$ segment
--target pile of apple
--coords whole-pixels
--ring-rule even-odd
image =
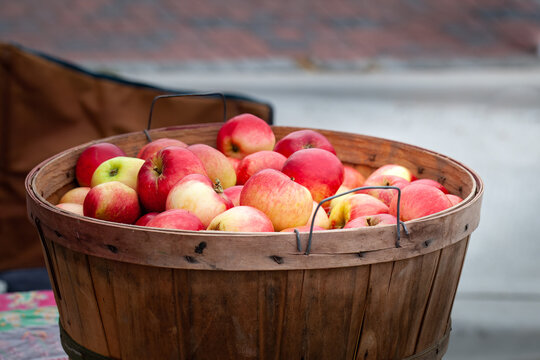
[[[76,178],[79,186],[65,193],[57,206],[62,209],[93,218],[122,223],[151,227],[190,230],[208,230],[244,232],[309,231],[312,220],[314,230],[350,228],[396,224],[397,204],[397,190],[391,189],[362,190],[346,194],[324,203],[314,215],[317,205],[325,198],[363,186],[394,186],[401,190],[400,217],[402,221],[412,220],[444,210],[460,202],[461,198],[451,194],[438,182],[428,179],[415,179],[410,170],[397,164],[387,164],[374,171],[366,178],[353,167],[342,164],[328,139],[314,130],[303,130],[292,132],[276,143],[272,128],[261,119],[251,114],[241,114],[229,120],[219,129],[216,148],[203,144],[188,145],[179,140],[164,138],[153,141],[142,147],[136,157],[129,157],[116,145],[109,143],[98,143],[90,146],[81,153],[76,164]]]

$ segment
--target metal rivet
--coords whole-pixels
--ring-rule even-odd
[[[203,241],[204,242],[199,243],[199,245],[195,247],[195,252],[199,254],[202,254],[204,250],[207,246],[207,243]]]

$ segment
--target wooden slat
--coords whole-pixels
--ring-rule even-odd
[[[280,351],[284,334],[284,323],[286,302],[288,279],[286,271],[279,272],[261,271],[258,274],[258,346],[259,348],[258,359],[276,360],[280,360]]]
[[[120,345],[120,335],[117,328],[117,318],[113,288],[111,277],[114,276],[109,268],[110,261],[100,258],[89,256],[88,262],[93,283],[102,324],[109,350],[110,356],[114,358],[121,358],[122,355]]]
[[[109,272],[112,276],[112,289],[114,293],[115,308],[121,353],[124,359],[178,359],[178,329],[176,324],[175,307],[175,299],[172,281],[172,270],[109,261]]]
[[[90,274],[87,259],[84,254],[74,252],[60,246],[55,246],[55,250],[59,267],[59,271],[63,286],[62,294],[66,309],[69,314],[66,322],[68,326],[65,330],[69,333],[74,340],[80,342],[84,342],[88,348],[97,353],[104,355],[109,355],[107,341],[103,329],[100,312],[96,300],[92,278]]]
[[[220,359],[253,359],[258,357],[258,272],[190,271],[187,283],[181,276],[174,276],[181,282],[177,285],[176,302],[177,306],[186,304],[190,314],[181,319],[190,322],[180,324],[183,334],[188,336],[189,342],[185,356],[190,359],[212,359],[218,355]],[[177,312],[182,311],[176,307]]]
[[[286,271],[287,283],[285,295],[285,305],[283,319],[281,345],[279,357],[281,359],[289,358],[294,359],[301,359],[305,352],[307,347],[306,343],[304,322],[305,316],[303,305],[303,293],[304,287],[303,285],[306,272],[301,270],[294,270],[292,271]]]
[[[432,344],[434,339],[441,338],[444,334],[450,320],[450,316],[464,260],[469,238],[468,237],[459,242],[442,250],[441,253],[435,278],[432,286],[429,300],[423,320],[417,342],[416,348],[416,352],[419,352]]]
[[[344,359],[351,350],[347,347],[353,343],[360,331],[361,321],[361,313],[364,306],[365,297],[368,280],[368,266],[361,268],[346,268],[306,271],[303,294],[305,318],[304,324],[308,330],[305,335],[307,348],[305,358]]]

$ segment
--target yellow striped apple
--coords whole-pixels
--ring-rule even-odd
[[[248,155],[241,159],[237,168],[237,184],[242,185],[255,173],[261,170],[269,168],[281,171],[282,168],[287,158],[281,154],[274,151],[268,151],[259,151]]]
[[[78,215],[84,216],[83,205],[78,203],[74,203],[64,202],[65,203],[60,203],[55,206],[66,211],[74,213]]]
[[[425,178],[421,179],[418,179],[411,182],[411,184],[422,184],[434,186],[440,190],[444,193],[446,194],[450,193],[448,191],[443,185],[436,181],[431,179]]]
[[[422,184],[412,184],[401,189],[400,214],[400,221],[407,221],[419,218],[442,211],[452,206],[451,202],[446,195],[440,190],[433,186]],[[394,196],[390,205],[389,213],[397,217],[397,203],[398,197]]]
[[[82,205],[86,196],[90,190],[92,188],[88,187],[76,187],[66,192],[61,198],[59,202],[60,203],[71,203],[80,204]]]
[[[367,194],[354,194],[340,202],[331,210],[329,218],[331,227],[334,228],[341,228],[349,221],[361,216],[368,215],[372,215],[384,213],[389,213],[389,208],[383,202]]]
[[[450,201],[452,205],[453,206],[459,203],[464,200],[462,198],[456,195],[451,194],[447,194],[446,196]]]
[[[365,181],[364,186],[374,186],[372,187],[381,186],[389,186],[396,187],[402,189],[410,184],[408,181],[401,177],[392,175],[380,175],[376,176],[371,176]],[[375,197],[383,202],[388,206],[390,205],[392,198],[398,194],[398,191],[394,189],[371,189],[367,190],[360,190],[361,193],[365,193]]]
[[[134,189],[119,181],[112,181],[103,183],[97,185],[90,190],[85,199],[83,205],[84,215],[93,218],[121,223],[132,224],[138,219],[141,213],[137,194]]]
[[[166,209],[181,209],[188,210],[199,218],[205,227],[209,225],[213,218],[219,214],[233,207],[233,203],[223,194],[223,190],[219,187],[215,186],[211,180],[207,176],[199,174],[192,174],[186,176],[172,187],[168,195],[166,201]]]
[[[219,182],[224,189],[236,185],[237,180],[236,171],[225,155],[216,149],[205,144],[193,144],[186,148],[195,154],[203,164],[209,178],[216,184]]]
[[[153,156],[162,149],[169,146],[178,146],[184,148],[188,145],[181,141],[176,139],[166,138],[161,138],[152,141],[148,143],[142,147],[136,157],[145,160]]]
[[[350,221],[345,224],[344,229],[353,228],[373,227],[377,226],[390,225],[396,225],[397,221],[396,217],[392,215],[388,214],[377,214],[375,215],[367,215],[361,216]]]
[[[184,230],[200,231],[205,229],[205,227],[202,223],[198,217],[186,210],[180,209],[171,209],[158,214],[147,222],[144,226],[149,227]]]
[[[243,188],[243,185],[236,185],[234,186],[233,186],[223,190],[224,194],[230,199],[234,206],[239,206],[240,200],[240,194]]]
[[[244,186],[240,195],[240,205],[245,205],[254,207],[260,210],[268,216],[277,232],[287,228],[292,227],[303,226],[308,222],[313,206],[313,200],[308,189],[292,180],[286,175],[274,169],[264,169],[251,176]]]
[[[342,185],[343,186],[349,189],[353,189],[359,187],[361,187],[365,182],[365,177],[356,169],[351,166],[347,165],[344,165],[344,179]]]
[[[414,180],[414,176],[409,169],[401,165],[395,164],[387,164],[380,167],[368,176],[368,179],[376,176],[383,175],[390,175],[399,176],[410,182],[410,181]]]
[[[262,211],[250,206],[237,206],[227,210],[224,212],[218,215],[212,220],[206,230],[226,231],[233,232],[273,232],[274,228],[270,220]]]

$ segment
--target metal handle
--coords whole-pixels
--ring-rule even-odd
[[[397,220],[396,224],[397,234],[397,238],[395,244],[396,248],[402,247],[400,245],[401,234],[400,231],[400,224],[408,237],[409,233],[408,230],[404,222],[400,221],[400,211],[401,189],[397,187],[391,186],[368,186],[366,187],[359,187],[324,199],[319,202],[316,208],[311,221],[310,230],[307,247],[306,248],[305,255],[309,255],[311,248],[313,232],[314,222],[317,212],[323,203],[330,201],[341,196],[355,192],[360,190],[381,189],[392,189],[398,191],[397,210]],[[299,232],[295,230],[297,238],[297,246],[300,252],[299,237]]]
[[[213,97],[218,96],[222,99],[223,107],[223,121],[224,123],[227,119],[226,96],[222,93],[215,92],[211,93],[195,93],[179,94],[175,94],[159,95],[154,98],[151,104],[148,121],[147,128],[143,131],[148,141],[151,142],[152,140],[149,134],[149,131],[151,127],[152,119],[153,112],[155,103],[160,99],[168,98],[183,97],[192,97],[196,96],[207,97]]]

